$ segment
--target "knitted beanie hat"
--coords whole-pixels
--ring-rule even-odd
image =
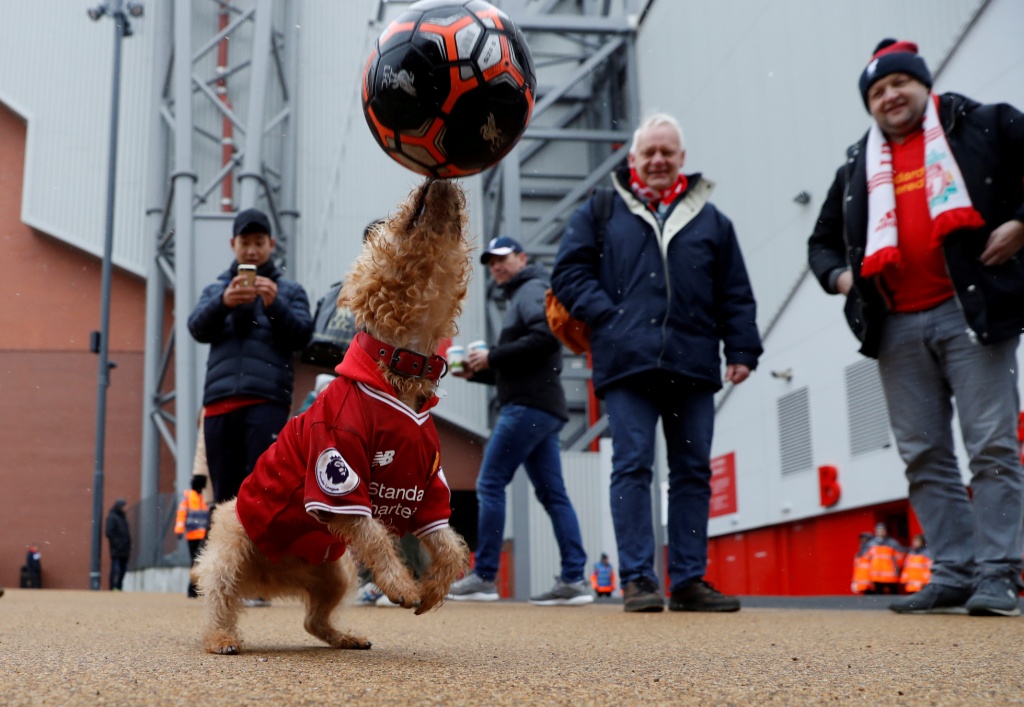
[[[930,89],[933,83],[931,74],[923,58],[919,55],[916,43],[888,38],[881,41],[876,47],[871,60],[860,76],[859,85],[865,107],[868,107],[868,92],[872,84],[890,74],[900,72],[910,75]]]

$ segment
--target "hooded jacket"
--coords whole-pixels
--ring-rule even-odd
[[[188,321],[189,330],[197,342],[210,344],[203,403],[207,405],[224,398],[243,395],[253,396],[291,406],[294,375],[293,354],[303,348],[311,337],[313,326],[307,294],[299,284],[284,277],[282,272],[271,260],[258,267],[257,274],[274,280],[278,287],[277,296],[268,309],[260,296],[252,303],[230,308],[223,304],[223,293],[237,273],[237,262],[219,276],[217,281],[205,288]]]
[[[529,264],[501,286],[508,303],[497,345],[490,348],[488,356],[489,368],[474,374],[471,381],[496,384],[499,405],[515,404],[541,409],[564,420],[568,419],[566,400],[560,377],[563,363],[561,345],[551,332],[547,322],[544,304],[548,281],[546,272],[539,265]]]
[[[648,371],[662,370],[696,381],[711,390],[721,389],[721,349],[728,364],[741,364],[755,370],[762,348],[756,324],[756,305],[733,225],[708,200],[714,185],[697,174],[689,176],[687,190],[670,206],[663,224],[629,188],[629,169],[623,166],[611,178],[617,193],[600,252],[596,246],[594,197],[582,205],[570,219],[559,248],[552,278],[553,291],[574,317],[589,325],[595,393],[600,396],[614,382]]]
[[[973,204],[987,224],[982,229],[964,229],[948,234],[942,244],[946,265],[959,304],[967,322],[982,344],[991,344],[1019,334],[1024,328],[1024,253],[1019,252],[1007,262],[996,266],[985,266],[978,260],[993,229],[1012,219],[1024,221],[1024,114],[1006,104],[983,105],[957,94],[947,93],[939,98],[939,118]],[[844,309],[851,329],[861,342],[861,354],[877,358],[883,321],[889,310],[888,297],[881,277],[863,278],[861,272],[867,239],[866,135],[847,150],[847,161],[837,171],[808,244],[809,265],[825,290],[834,294],[836,274],[849,267],[854,282]]]
[[[124,510],[125,502],[119,499],[114,504],[108,514],[105,525],[105,534],[109,542],[110,552],[111,557],[124,558],[130,557],[131,543],[129,525]]]

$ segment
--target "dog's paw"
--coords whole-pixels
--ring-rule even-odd
[[[439,608],[443,604],[449,590],[451,583],[434,577],[428,577],[420,583],[420,601],[415,613],[417,616],[423,614],[435,608]]]
[[[328,643],[332,648],[341,649],[367,650],[371,648],[372,644],[366,637],[344,633],[338,635],[335,640]]]
[[[241,651],[243,642],[238,637],[223,631],[217,631],[207,634],[204,638],[204,647],[209,653],[223,655],[238,655]]]
[[[393,572],[384,571],[379,565],[375,570],[375,580],[381,591],[394,603],[406,609],[413,608],[419,604],[421,600],[419,587],[408,570],[404,565],[398,565]]]

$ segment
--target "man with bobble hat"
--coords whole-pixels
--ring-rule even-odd
[[[895,599],[889,608],[898,613],[969,613],[973,615],[1016,616],[1021,585],[1024,488],[1016,432],[1019,405],[1016,354],[1024,316],[1024,114],[1007,104],[984,105],[955,93],[933,94],[932,77],[914,42],[885,39],[877,46],[858,83],[864,103],[873,120],[866,135],[850,147],[829,191],[809,243],[809,262],[825,292],[846,296],[846,315],[865,355],[877,359],[893,430],[909,484],[909,498],[934,552],[932,580],[918,592]],[[954,452],[952,421],[954,399],[969,462],[972,497],[968,496]]]

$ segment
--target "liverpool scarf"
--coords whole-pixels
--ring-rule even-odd
[[[924,160],[926,197],[932,222],[931,242],[933,247],[939,248],[948,234],[958,229],[984,227],[984,220],[972,205],[962,174],[951,151],[938,117],[937,104],[938,98],[933,94],[927,102],[923,125],[924,137]],[[867,245],[860,273],[866,277],[879,274],[887,267],[901,267],[901,261],[898,249],[898,232],[891,148],[877,123],[873,122],[868,133],[866,152],[868,199],[868,222]]]
[[[685,175],[679,174],[673,185],[666,189],[661,191],[656,190],[646,185],[640,178],[635,169],[630,168],[629,181],[630,188],[635,195],[649,205],[655,211],[659,205],[668,206],[686,189],[688,181]]]

